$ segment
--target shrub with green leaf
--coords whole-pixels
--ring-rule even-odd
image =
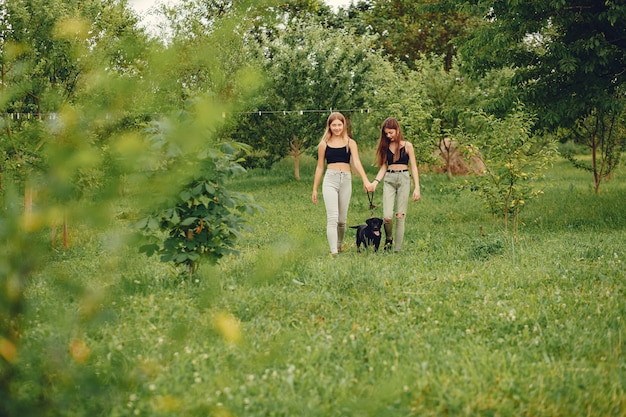
[[[472,134],[463,134],[459,141],[464,143],[467,152],[472,156],[481,158],[487,167],[483,175],[467,180],[465,185],[478,192],[493,214],[502,217],[505,230],[512,229],[516,234],[518,223],[518,215],[528,202],[543,193],[537,182],[542,176],[546,168],[555,160],[557,149],[555,141],[551,138],[533,134],[534,117],[526,112],[520,104],[517,109],[503,119],[481,112],[477,113],[473,118]]]
[[[260,209],[247,194],[231,191],[224,185],[228,177],[237,172],[246,171],[235,158],[235,153],[246,149],[245,145],[225,143],[219,148],[210,150],[201,155],[197,173],[185,187],[159,209],[143,219],[137,225],[149,242],[141,247],[139,251],[151,256],[158,253],[163,262],[172,262],[178,266],[184,266],[190,275],[196,271],[201,260],[205,259],[212,263],[216,263],[222,257],[233,252],[236,238],[247,227],[243,214],[251,214]]]

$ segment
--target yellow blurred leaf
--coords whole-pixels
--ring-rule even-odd
[[[75,361],[79,363],[83,363],[89,359],[90,353],[90,349],[86,342],[82,340],[78,339],[74,339],[70,344],[70,353],[72,357]]]
[[[179,398],[169,395],[164,396],[160,396],[156,397],[155,401],[154,406],[158,411],[163,412],[174,412],[180,410],[182,406],[182,402]]]
[[[4,338],[0,338],[0,354],[7,362],[12,363],[16,362],[17,356],[17,347],[10,341]]]
[[[241,331],[241,325],[239,321],[232,315],[228,313],[224,312],[220,312],[215,316],[213,321],[214,325],[228,343],[236,344],[240,342],[242,338]]]
[[[71,38],[75,36],[79,36],[81,38],[85,38],[89,32],[90,27],[88,23],[84,19],[69,17],[58,22],[55,27],[55,34],[60,38],[65,38],[63,39]]]

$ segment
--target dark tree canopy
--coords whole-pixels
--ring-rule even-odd
[[[444,65],[446,69],[451,69],[453,57],[457,54],[453,40],[464,33],[471,27],[469,16],[465,11],[456,7],[456,2],[448,0],[441,1],[433,0],[393,0],[389,1],[373,0],[366,0],[352,5],[348,10],[349,24],[360,30],[365,30],[379,35],[379,43],[389,57],[405,62],[410,68],[415,68],[415,61],[420,58],[432,54],[444,57]]]
[[[617,113],[625,101],[623,89],[626,78],[626,5],[622,2],[608,2],[593,0],[547,1],[513,2],[474,1],[472,5],[484,15],[483,22],[461,49],[467,68],[479,74],[494,68],[511,67],[517,71],[512,84],[524,100],[535,105],[544,125],[550,127],[569,125],[595,111]]]

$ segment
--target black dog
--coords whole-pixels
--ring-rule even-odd
[[[374,246],[376,251],[378,251],[381,239],[381,229],[384,221],[381,218],[373,217],[366,220],[366,224],[364,224],[350,227],[356,230],[356,238],[357,252],[360,252],[360,245],[362,244],[365,249],[370,245]]]

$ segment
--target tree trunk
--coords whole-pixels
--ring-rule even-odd
[[[294,154],[294,175],[296,180],[299,181],[300,179],[300,153],[296,153],[298,154]]]
[[[444,161],[444,169],[447,175],[449,180],[453,180],[453,174],[451,165],[452,159],[451,153],[452,145],[452,141],[450,140],[446,141],[446,138],[442,138],[439,143],[439,150],[442,157]]]
[[[67,217],[68,216],[64,215],[63,222],[63,246],[65,250],[67,250],[69,246],[68,235],[68,228]]]
[[[595,133],[592,139],[592,167],[594,179],[594,190],[596,194],[598,194],[600,185],[601,177],[598,171],[597,162],[597,145]]]
[[[62,231],[62,235],[63,247],[66,251],[69,247],[69,232],[67,220],[67,216],[65,214],[63,218]],[[53,249],[56,245],[57,224],[55,219],[51,226],[51,246]]]
[[[296,180],[300,181],[300,157],[304,152],[305,148],[304,141],[299,140],[295,135],[290,142],[290,150],[288,154],[294,157],[294,175]]]

